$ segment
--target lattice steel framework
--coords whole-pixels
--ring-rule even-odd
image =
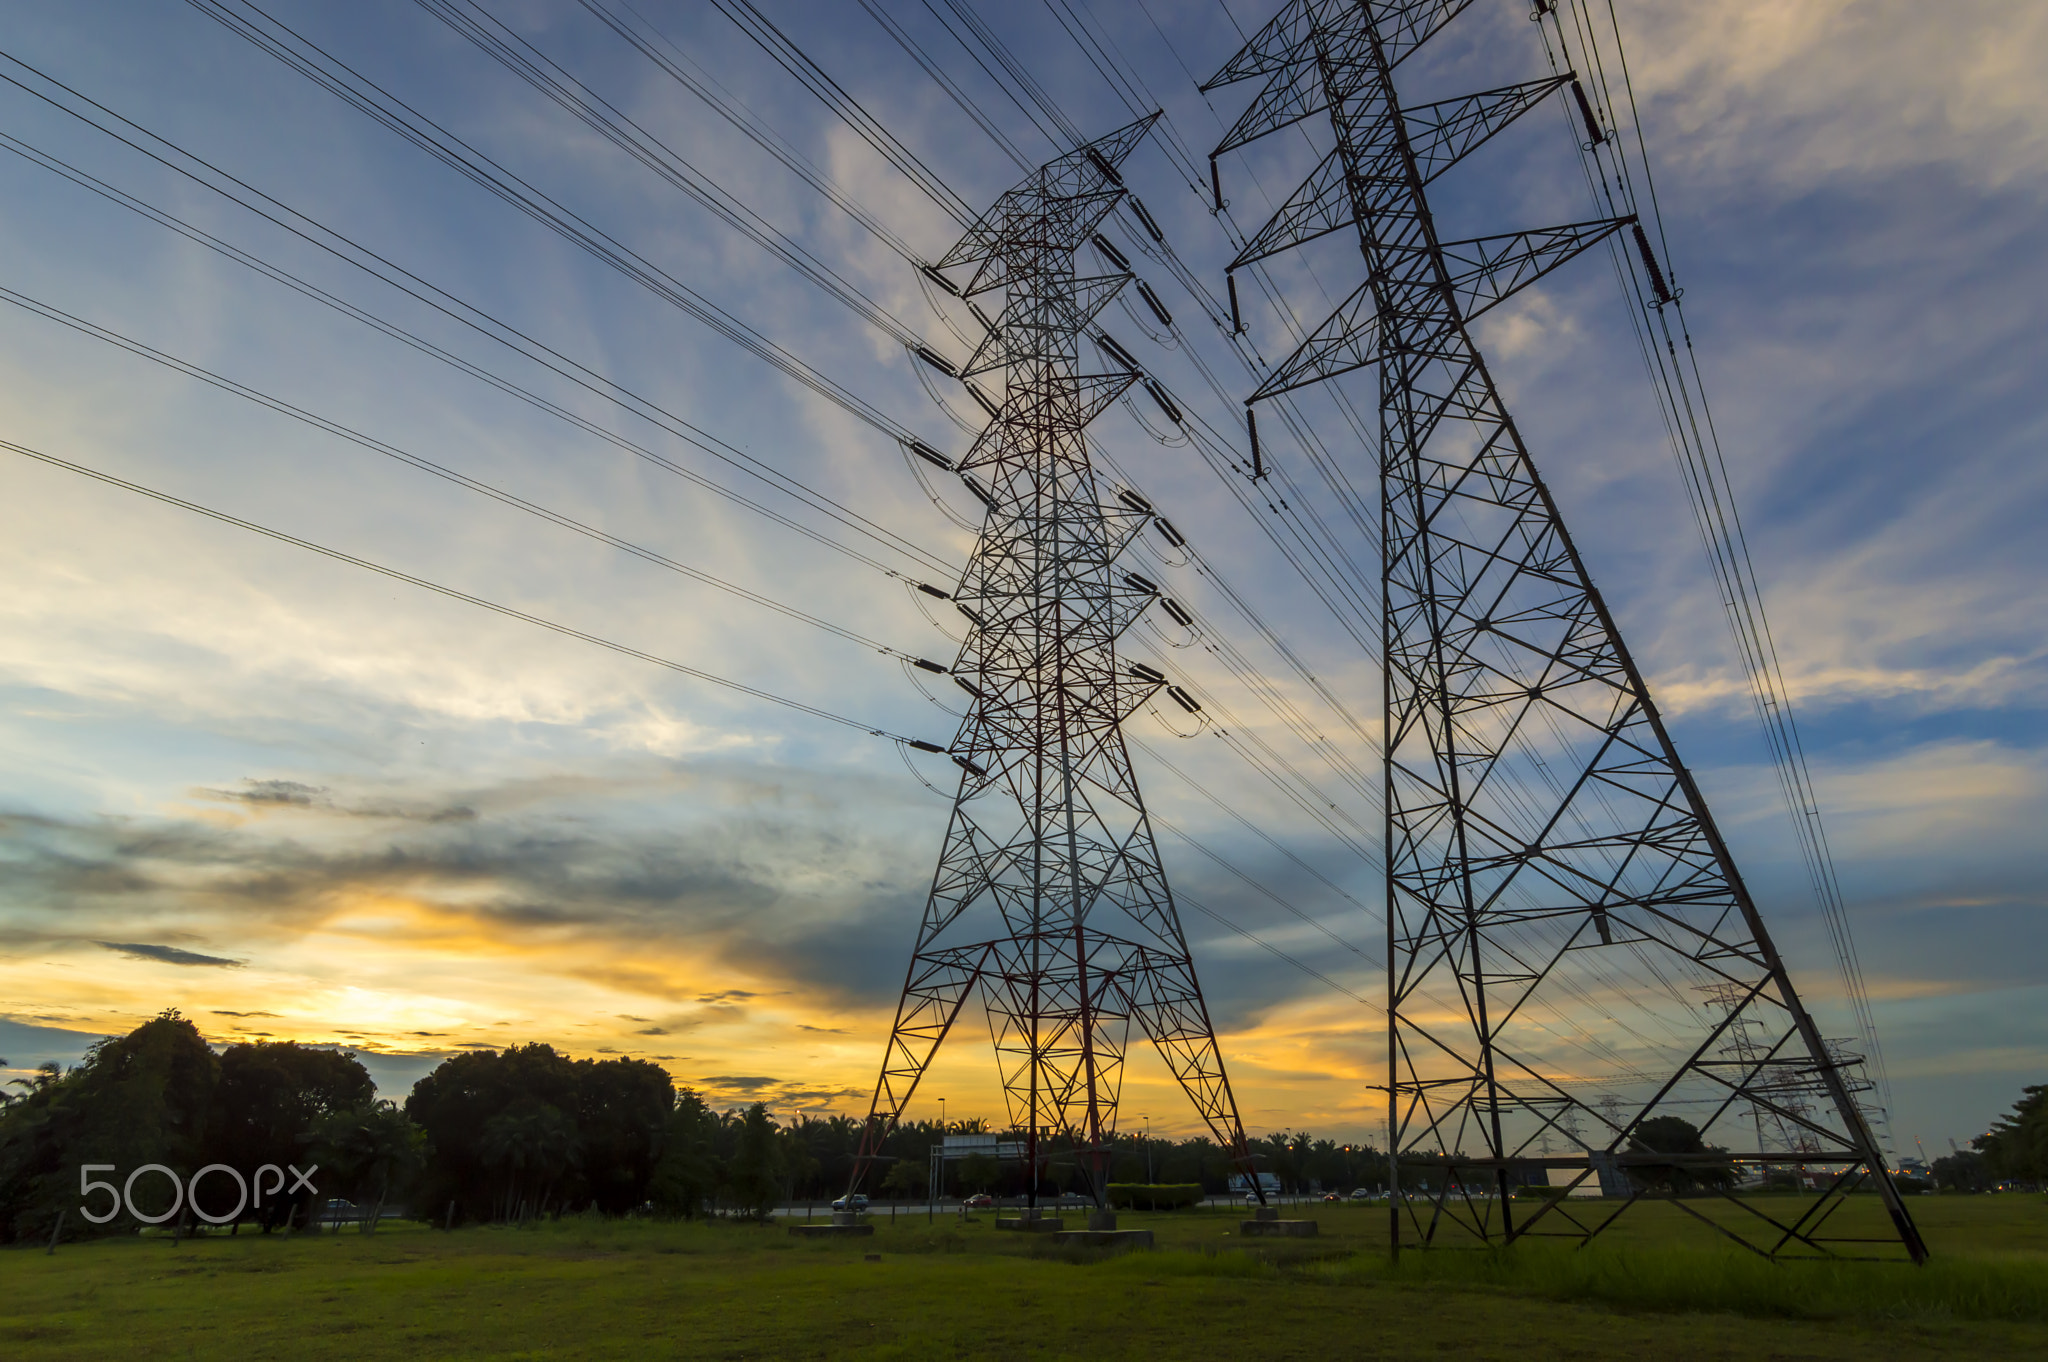
[[[1749,1247],[1774,1256],[1926,1248],[1892,1183],[1839,1055],[1824,1044],[1472,340],[1472,321],[1572,257],[1620,232],[1638,249],[1655,298],[1670,296],[1641,229],[1630,217],[1456,242],[1439,240],[1426,186],[1542,100],[1567,88],[1592,120],[1571,74],[1412,108],[1398,104],[1394,69],[1467,7],[1470,0],[1291,0],[1204,88],[1260,77],[1266,82],[1215,154],[1326,112],[1336,146],[1239,255],[1232,269],[1353,225],[1368,279],[1267,376],[1248,403],[1373,365],[1378,373],[1388,937],[1389,1127],[1392,1178],[1428,1192],[1393,1202],[1393,1245],[1555,1234],[1590,1239],[1638,1198],[1661,1195]],[[1830,1172],[1825,1194],[1780,1212],[1754,1198],[1676,1199],[1676,1191],[1789,1161]],[[1574,1186],[1598,1175],[1629,1195],[1621,1205],[1552,1199],[1518,1212],[1511,1185],[1555,1170]],[[1617,965],[1648,975],[1641,992],[1667,995],[1655,1037],[1603,1025],[1623,1009]],[[1896,1235],[1858,1237],[1832,1220],[1851,1187],[1879,1193]],[[1657,1149],[1671,1114],[1704,1131],[1707,1149]],[[1609,1061],[1588,1081],[1564,1040]],[[1573,1037],[1545,1020],[1557,1000],[1579,1018]],[[1579,1152],[1545,1157],[1544,1133],[1566,1135]],[[1761,1147],[1770,1128],[1798,1149]],[[1596,1106],[1576,1094],[1588,1085],[1607,1090]],[[1717,985],[1710,1007],[1687,989]]]
[[[1131,1025],[1155,1044],[1216,1138],[1249,1169],[1244,1133],[1122,734],[1121,723],[1165,683],[1156,670],[1118,662],[1117,640],[1157,596],[1155,586],[1115,566],[1150,511],[1105,495],[1091,466],[1084,428],[1139,377],[1133,372],[1082,373],[1079,340],[1096,313],[1132,279],[1128,273],[1077,277],[1074,254],[1125,194],[1118,167],[1153,123],[1149,117],[1049,163],[997,200],[932,273],[970,303],[998,289],[1007,301],[959,376],[966,382],[1001,373],[1001,402],[972,389],[994,417],[956,469],[987,509],[980,541],[953,598],[971,630],[950,672],[972,704],[950,751],[963,772],[855,1167],[856,1188],[971,995],[981,993],[1013,1127],[1024,1132],[1034,1202],[1044,1139],[1064,1134],[1082,1151],[1100,1207]]]

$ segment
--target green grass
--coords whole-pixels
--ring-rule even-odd
[[[387,1228],[376,1235],[216,1236],[177,1245],[154,1235],[0,1253],[0,1355],[9,1359],[170,1358],[957,1358],[1502,1358],[1940,1358],[2048,1356],[2048,1209],[2039,1198],[1922,1198],[1914,1206],[1937,1256],[1928,1269],[1862,1263],[1774,1265],[1734,1252],[1682,1243],[1683,1216],[1667,1207],[1636,1207],[1612,1242],[1580,1253],[1545,1244],[1505,1252],[1383,1253],[1386,1210],[1343,1206],[1288,1212],[1319,1220],[1316,1240],[1244,1240],[1232,1212],[1124,1213],[1123,1225],[1155,1228],[1161,1249],[1099,1258],[993,1229],[992,1218],[879,1221],[872,1239],[822,1242],[794,1240],[778,1226],[569,1221],[526,1230]]]

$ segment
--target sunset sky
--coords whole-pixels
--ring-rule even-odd
[[[544,1039],[578,1056],[643,1055],[721,1104],[764,1099],[779,1113],[864,1110],[946,819],[951,769],[865,730],[946,742],[957,722],[892,659],[552,525],[37,314],[61,312],[910,654],[950,659],[952,621],[917,608],[917,559],[863,538],[864,567],[222,256],[51,170],[52,158],[844,543],[857,536],[36,97],[51,79],[956,565],[973,537],[929,499],[896,444],[632,284],[185,3],[3,4],[0,15],[0,439],[857,721],[840,727],[0,450],[0,1050],[12,1077],[175,1006],[216,1042],[281,1037],[357,1048],[389,1097],[461,1049]],[[2048,253],[2048,6],[1892,0],[1617,0],[1677,277],[1815,774],[1889,1064],[1898,1152],[1947,1153],[2048,1074]],[[1848,1015],[1736,656],[1611,276],[1591,263],[1553,275],[1478,328],[1511,405],[1824,1026]],[[1371,1010],[1224,925],[1231,922],[1367,998],[1384,985],[1354,946],[1382,939],[1378,876],[1218,743],[1141,712],[1136,760],[1248,1126],[1369,1137],[1379,1130],[1384,1037]],[[275,0],[266,11],[944,450],[966,448],[903,349],[538,95],[416,3]],[[484,7],[946,353],[962,351],[904,263],[570,0],[486,0]],[[1160,446],[1120,407],[1093,431],[1205,558],[1359,714],[1378,713],[1380,678],[1191,449]],[[635,11],[929,259],[959,230],[708,4],[636,0]],[[759,0],[760,6],[971,205],[985,206],[1020,172],[859,5]],[[1200,156],[1249,94],[1194,90],[1270,12],[1266,0],[1092,0],[1088,6]],[[1533,117],[1446,181],[1439,210],[1469,235],[1588,217],[1564,123]],[[1401,76],[1416,102],[1548,73],[1523,0],[1481,0]],[[1131,118],[1046,5],[968,4],[1091,136]],[[1126,170],[1183,259],[1217,291],[1232,250],[1198,194],[1152,144]],[[873,0],[931,49],[1030,158],[1056,149],[911,0]],[[996,1116],[1001,1094],[979,1025],[944,1052],[916,1113]],[[1292,760],[1301,752],[1195,640],[1160,629],[1135,648],[1209,687]],[[1156,1057],[1134,1057],[1123,1111],[1169,1133],[1198,1124]],[[1240,421],[1190,364],[1111,310],[1111,325],[1219,428]],[[1164,268],[1137,257],[1236,401],[1251,385]],[[1245,227],[1291,186],[1259,148],[1223,163]],[[1143,567],[1228,630],[1234,621],[1214,583],[1168,556]],[[1298,694],[1266,646],[1241,626],[1231,638]],[[1180,773],[1224,797],[1271,842],[1223,813]]]

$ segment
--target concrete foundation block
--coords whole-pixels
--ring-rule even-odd
[[[874,1232],[874,1225],[866,1223],[799,1224],[788,1227],[788,1233],[793,1236],[811,1238],[856,1237],[871,1236]]]
[[[1053,1242],[1059,1246],[1075,1245],[1098,1248],[1125,1249],[1152,1248],[1155,1236],[1151,1230],[1090,1230],[1065,1231],[1054,1234]]]
[[[1240,1222],[1240,1234],[1247,1236],[1301,1237],[1315,1237],[1320,1229],[1317,1222],[1310,1220],[1255,1219]]]

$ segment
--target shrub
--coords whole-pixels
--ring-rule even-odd
[[[1203,1189],[1200,1183],[1165,1184],[1110,1183],[1106,1190],[1111,1206],[1122,1209],[1174,1209],[1197,1204],[1203,1196]]]

